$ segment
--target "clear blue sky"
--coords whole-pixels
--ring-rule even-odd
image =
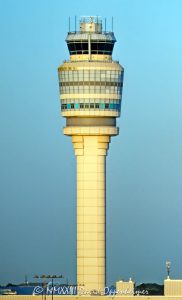
[[[34,274],[63,274],[71,283],[76,281],[75,220],[75,159],[71,141],[68,137],[63,136],[61,129],[66,121],[60,117],[60,110],[57,71],[57,67],[68,57],[68,52],[64,41],[68,30],[68,17],[78,15],[98,15],[108,18],[108,31],[114,15],[114,29],[117,40],[113,57],[125,67],[125,74],[123,94],[122,115],[118,123],[120,127],[120,135],[112,140],[107,161],[107,281],[109,285],[118,279],[131,277],[138,282],[162,282],[165,275],[165,261],[169,258],[172,262],[172,276],[182,279],[182,241],[181,237],[182,223],[182,103],[182,0],[133,0],[91,1],[79,0],[75,1],[47,0],[0,0],[0,141],[1,145],[0,168],[0,283],[23,281],[25,272],[31,281]]]

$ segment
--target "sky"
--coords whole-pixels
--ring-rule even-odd
[[[182,70],[182,2],[177,0],[133,0],[91,1],[79,0],[75,1],[47,0],[0,0],[0,158],[0,284],[9,282],[18,283],[24,281],[25,273],[32,282],[34,274],[64,274],[63,282],[76,283],[76,220],[75,216],[76,200],[76,168],[74,152],[70,138],[63,135],[62,129],[66,121],[60,115],[59,91],[57,69],[64,60],[69,58],[65,40],[68,29],[68,19],[71,15],[71,28],[74,29],[74,16],[97,15],[107,18],[107,30],[111,30],[111,18],[114,17],[114,30],[117,41],[112,58],[119,61],[125,69],[121,118],[117,120],[121,135],[112,138],[107,159],[107,286],[119,279],[128,280],[131,276],[136,283],[147,282],[162,283],[166,275],[165,263],[167,259],[172,262],[171,277],[182,278],[182,241],[181,237],[182,221],[181,215],[182,203],[182,84],[181,78]]]

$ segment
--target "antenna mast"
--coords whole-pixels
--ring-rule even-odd
[[[77,17],[75,15],[75,32],[76,34],[76,29],[77,21]]]
[[[70,15],[69,17],[69,33],[70,31]]]

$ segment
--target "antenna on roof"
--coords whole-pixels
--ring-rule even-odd
[[[70,31],[70,15],[69,17],[69,33]]]
[[[75,34],[76,32],[76,27],[77,23],[76,25],[77,21],[77,17],[75,15]]]
[[[106,17],[105,19],[105,33],[106,31]]]
[[[112,33],[113,31],[113,15],[112,17]]]

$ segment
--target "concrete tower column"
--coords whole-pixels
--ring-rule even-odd
[[[72,139],[77,159],[77,277],[78,289],[84,289],[84,291],[90,291],[97,290],[98,292],[104,290],[105,284],[105,235],[106,216],[105,211],[106,207],[105,203],[106,199],[105,194],[106,188],[105,184],[106,164],[105,165],[106,159],[107,151],[110,140],[110,136],[73,136]]]

